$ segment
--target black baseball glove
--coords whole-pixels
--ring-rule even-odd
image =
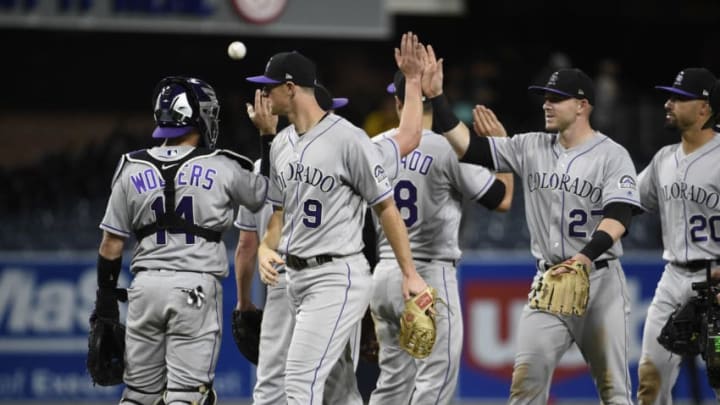
[[[111,386],[123,383],[125,340],[125,328],[119,321],[119,314],[118,301],[127,301],[127,293],[125,289],[102,288],[97,290],[95,308],[90,317],[90,328],[88,344],[87,369],[94,383],[103,386]]]
[[[263,314],[262,310],[257,309],[246,311],[241,311],[234,309],[232,317],[232,332],[234,340],[240,352],[252,363],[257,365],[258,361],[260,337],[261,325]]]
[[[94,384],[105,386],[111,386],[123,383],[125,340],[125,327],[116,320],[107,318],[98,317],[94,311],[90,318],[90,332],[88,342],[87,368]]]
[[[700,353],[700,345],[699,343],[701,315],[697,307],[696,299],[693,298],[673,312],[666,323],[663,327],[660,334],[657,339],[662,346],[669,351],[676,354],[694,356]]]

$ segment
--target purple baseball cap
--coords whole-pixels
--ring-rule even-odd
[[[710,96],[711,90],[717,78],[707,69],[703,68],[686,68],[678,73],[672,86],[655,86],[655,89],[672,93],[692,99],[700,99],[707,100]]]
[[[566,69],[561,69],[553,73],[548,80],[545,86],[534,85],[527,87],[529,91],[535,93],[544,93],[548,92],[560,95],[568,98],[587,99],[590,104],[594,104],[594,84],[591,78],[581,70],[576,68],[570,68]]]
[[[246,78],[246,80],[254,83],[265,84],[276,84],[290,81],[302,87],[311,87],[315,85],[316,81],[316,68],[314,63],[308,58],[296,51],[278,53],[271,57],[266,65],[265,72],[263,75],[254,76]]]

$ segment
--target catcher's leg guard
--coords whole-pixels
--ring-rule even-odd
[[[121,399],[119,405],[164,405],[162,401],[162,396],[164,391],[164,387],[155,392],[148,391],[129,386],[126,386]]]
[[[217,397],[215,390],[212,387],[212,385],[203,385],[199,387],[187,389],[167,389],[164,396],[164,402],[168,405],[185,405],[189,404],[194,405],[216,405]]]

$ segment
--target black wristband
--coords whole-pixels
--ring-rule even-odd
[[[489,138],[482,136],[477,136],[472,133],[471,132],[468,147],[465,153],[459,160],[462,163],[466,163],[480,165],[492,170],[496,170],[494,161],[493,161]]]
[[[501,180],[495,179],[493,183],[487,191],[477,202],[485,207],[490,210],[495,210],[502,202],[505,196],[506,188],[505,184]]]
[[[117,287],[118,279],[121,268],[122,257],[113,260],[109,260],[98,254],[97,269],[97,281],[98,285],[101,289],[108,288],[113,289]]]
[[[579,253],[583,254],[587,257],[592,261],[594,261],[602,254],[613,246],[614,242],[611,236],[606,232],[602,230],[597,230],[599,231],[594,232],[591,239]]]
[[[261,135],[261,155],[260,174],[264,176],[269,176],[270,161],[269,156],[272,143],[275,137],[274,133],[273,135]]]
[[[430,99],[433,110],[433,129],[437,132],[441,134],[448,132],[456,127],[460,122],[453,111],[447,99],[444,94],[438,96]]]

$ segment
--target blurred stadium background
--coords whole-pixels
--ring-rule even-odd
[[[627,147],[640,171],[659,147],[677,141],[677,136],[663,129],[663,97],[652,90],[655,84],[668,84],[683,67],[704,66],[719,74],[720,2],[709,0],[568,1],[362,0],[0,0],[0,44],[5,78],[0,99],[0,373],[0,403],[116,403],[118,390],[93,388],[84,370],[86,322],[94,292],[94,262],[111,175],[122,152],[153,146],[151,96],[156,81],[169,74],[187,74],[203,78],[215,86],[222,104],[220,145],[257,159],[259,152],[256,134],[244,110],[254,91],[243,78],[263,71],[267,59],[276,52],[297,49],[317,61],[321,79],[336,96],[350,97],[350,104],[339,112],[372,135],[397,124],[392,100],[384,91],[395,69],[392,50],[403,31],[413,30],[445,60],[446,91],[458,115],[469,124],[472,105],[485,104],[493,108],[511,134],[543,127],[539,100],[526,93],[528,84],[544,82],[552,71],[562,66],[578,66],[595,78],[598,89],[593,125]],[[512,363],[514,322],[533,271],[521,192],[521,179],[516,179],[516,197],[510,214],[489,213],[477,205],[468,205],[460,234],[465,255],[459,268],[466,323],[465,348],[457,404],[499,404],[507,394]],[[637,363],[644,314],[662,269],[659,221],[653,215],[638,216],[624,242],[628,277],[634,296],[631,360]],[[237,353],[227,333],[217,372],[222,403],[245,403],[251,391],[254,369]],[[568,354],[557,372],[552,393],[555,403],[597,403],[596,396],[578,352]],[[690,366],[679,378],[675,393],[683,404],[711,399],[700,363],[699,389]],[[241,62],[228,59],[225,48],[232,40],[243,40],[249,53]],[[376,369],[361,362],[358,381],[365,392],[371,390]],[[226,313],[234,306],[234,282],[226,281]],[[224,236],[231,256],[238,234],[233,230]],[[636,378],[636,364],[631,364],[631,373]]]

